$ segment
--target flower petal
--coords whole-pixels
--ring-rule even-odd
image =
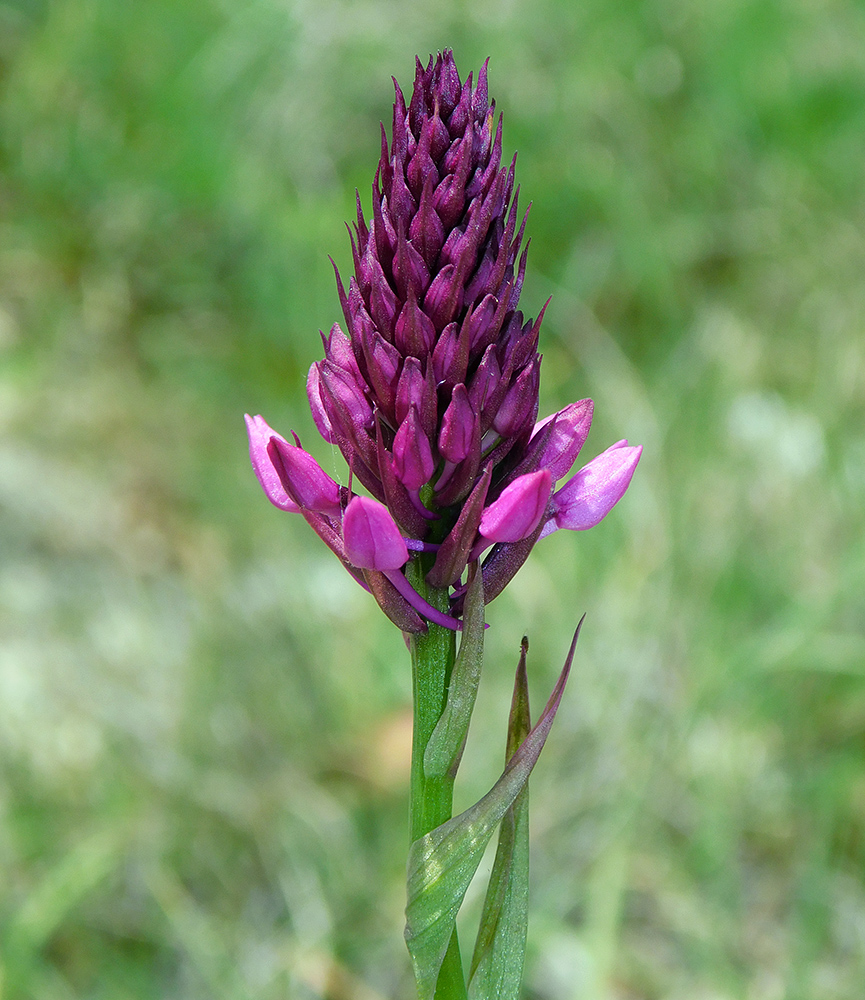
[[[401,568],[408,561],[408,551],[404,540],[393,518],[385,506],[377,501],[363,496],[356,496],[349,502],[343,517],[343,535],[347,557],[352,564],[360,568],[385,571]]]
[[[520,541],[533,533],[546,509],[552,487],[552,477],[549,469],[542,469],[520,477],[504,489],[499,498],[487,507],[482,516],[479,529],[480,534],[491,541],[510,543]]]
[[[627,489],[642,452],[642,446],[628,446],[624,440],[613,445],[577,472],[553,497],[556,527],[577,530],[585,530],[598,524],[621,498]]]
[[[324,472],[313,457],[298,446],[292,445],[275,434],[268,445],[267,452],[286,491],[301,508],[339,518],[341,512],[340,486]]]
[[[268,445],[271,439],[277,439],[287,444],[282,437],[272,430],[261,415],[252,417],[246,413],[245,418],[249,440],[249,450],[251,462],[255,473],[268,499],[278,508],[290,512],[299,512],[300,508],[288,494],[283,486],[279,476],[267,452]]]

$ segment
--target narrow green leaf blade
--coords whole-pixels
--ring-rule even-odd
[[[484,596],[482,575],[476,562],[469,569],[468,586],[463,616],[463,628],[460,645],[451,676],[445,708],[428,742],[424,755],[424,778],[455,777],[465,744],[476,697],[483,661],[484,633]]]
[[[479,933],[473,958],[468,991],[469,1000],[517,1000],[522,980],[528,923],[529,839],[528,790],[524,787],[502,820],[497,851],[484,904]]]
[[[528,783],[526,784],[504,816],[500,828],[498,845],[485,899],[471,966],[468,992],[469,1000],[517,1000],[522,979],[528,919],[529,842]],[[526,663],[528,643],[524,636],[516,677],[508,729],[506,757],[509,761],[530,730],[530,720]]]
[[[568,678],[579,633],[578,627],[560,677],[538,722],[512,756],[500,778],[489,792],[476,804],[413,843],[409,853],[407,918],[405,936],[413,964],[420,1000],[432,1000],[439,970],[455,923],[456,915],[493,832],[524,787],[548,736]]]

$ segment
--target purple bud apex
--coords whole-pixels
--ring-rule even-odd
[[[268,444],[267,453],[287,493],[293,498],[300,508],[324,514],[337,519],[341,513],[340,486],[324,472],[313,457],[298,446],[291,445],[281,437],[274,435]]]
[[[528,422],[533,422],[537,412],[540,371],[540,356],[536,356],[534,360],[522,370],[515,382],[509,388],[493,420],[493,427],[504,439],[521,434]]]
[[[277,439],[287,444],[281,436],[275,433],[260,415],[251,418],[247,413],[245,419],[248,433],[250,458],[255,473],[268,499],[277,507],[283,510],[296,513],[300,511],[299,507],[287,493],[267,452],[268,445],[271,439]]]
[[[329,360],[320,363],[319,372],[322,397],[332,425],[342,423],[345,433],[361,430],[372,426],[372,409],[359,382],[352,374],[339,367]]]
[[[477,419],[470,403],[465,386],[461,383],[454,388],[452,399],[443,416],[438,444],[439,451],[449,462],[458,463],[470,455],[474,425]]]
[[[405,237],[404,227],[401,220],[398,238],[396,254],[393,262],[393,273],[399,295],[404,299],[407,298],[410,290],[416,298],[423,295],[430,283],[430,272],[422,256]]]
[[[340,368],[350,373],[357,381],[361,381],[362,377],[350,339],[346,335],[336,322],[332,327],[329,335],[326,339],[322,333],[326,357]]]
[[[498,303],[494,295],[488,293],[467,319],[468,332],[471,350],[480,353],[479,346],[483,341],[484,347],[494,338],[487,339],[494,318],[496,314]]]
[[[418,210],[409,227],[409,237],[416,248],[423,258],[428,267],[432,267],[437,258],[445,239],[444,227],[438,214],[433,207],[433,176],[428,176],[425,182]]]
[[[355,496],[348,505],[343,516],[343,536],[347,558],[353,565],[362,569],[395,570],[403,566],[408,561],[408,550],[396,524],[386,507],[377,501],[361,496]]]
[[[586,530],[599,523],[623,496],[628,487],[641,455],[643,446],[628,446],[625,439],[610,447],[577,472],[553,497],[555,527],[576,530]],[[549,535],[551,529],[547,526],[544,533]]]
[[[434,437],[437,425],[437,402],[433,366],[427,363],[427,377],[423,375],[420,363],[415,357],[407,357],[397,386],[396,407],[396,419],[400,423],[406,419],[412,403],[417,407],[424,433],[430,438]]]
[[[416,406],[412,405],[407,416],[398,429],[393,442],[393,462],[395,474],[401,483],[409,490],[418,490],[429,481],[433,474],[435,467],[429,440],[422,430]]]
[[[395,344],[404,356],[412,356],[418,358],[425,357],[432,349],[435,340],[436,330],[431,320],[418,305],[414,290],[410,289],[405,303],[396,322],[395,329]]]
[[[436,330],[441,331],[454,317],[462,305],[463,285],[459,271],[453,264],[449,264],[442,268],[433,280],[426,292],[423,303],[424,311],[434,323]]]
[[[489,403],[494,397],[496,388],[499,386],[502,376],[501,370],[497,359],[494,345],[489,345],[472,379],[469,389],[469,397],[475,412],[481,413],[486,411]],[[486,422],[490,422],[488,414]]]
[[[444,328],[435,346],[432,357],[432,362],[436,383],[452,390],[457,384],[465,381],[469,360],[468,339],[464,325],[462,331],[457,323],[451,322]]]
[[[552,487],[552,477],[548,468],[522,476],[506,487],[498,499],[485,509],[480,523],[479,532],[485,538],[495,542],[517,542],[531,535],[539,523],[547,507]]]
[[[367,370],[369,374],[369,382],[377,397],[380,404],[390,416],[393,412],[399,369],[402,359],[397,349],[382,337],[378,332],[372,329],[362,331],[361,340]]]
[[[590,398],[573,403],[535,425],[533,439],[553,420],[553,425],[539,457],[538,466],[550,468],[554,482],[562,478],[569,472],[585,441],[590,429],[593,412],[593,402]]]
[[[367,256],[371,261],[370,287],[369,298],[369,312],[379,331],[388,339],[392,336],[394,325],[400,306],[399,300],[391,288],[383,271],[381,263],[369,253]]]

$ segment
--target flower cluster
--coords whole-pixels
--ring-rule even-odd
[[[247,418],[252,464],[268,498],[279,508],[300,513],[403,631],[423,632],[428,620],[458,630],[464,589],[460,582],[468,563],[485,556],[482,567],[486,603],[499,594],[523,563],[537,540],[559,528],[586,529],[598,523],[624,495],[642,450],[619,441],[557,488],[576,460],[590,428],[593,402],[583,399],[537,422],[541,355],[537,351],[540,319],[526,319],[518,309],[528,245],[520,252],[527,217],[519,218],[514,180],[515,161],[501,166],[502,123],[487,95],[487,68],[461,82],[450,50],[423,66],[418,60],[413,92],[408,107],[397,83],[390,145],[383,127],[381,157],[373,185],[372,218],[366,222],[359,199],[351,241],[354,269],[346,290],[337,270],[336,281],[348,333],[336,323],[324,341],[325,358],[311,366],[307,387],[312,414],[322,438],[340,448],[352,475],[373,497],[359,495],[333,481],[304,449],[275,433],[260,416]],[[435,554],[425,580],[434,588],[450,588],[450,615],[435,609],[418,594],[404,575],[409,560],[424,552]]]

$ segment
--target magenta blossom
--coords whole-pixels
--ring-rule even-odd
[[[526,217],[518,218],[515,162],[501,166],[502,122],[487,94],[487,65],[462,83],[449,50],[417,69],[410,103],[397,85],[390,144],[382,128],[382,151],[372,190],[372,218],[365,220],[359,199],[351,242],[354,270],[346,289],[337,271],[337,287],[348,333],[336,323],[324,341],[325,358],[311,366],[306,388],[314,420],[323,438],[341,449],[352,475],[375,499],[362,496],[332,480],[306,451],[272,431],[261,416],[247,417],[252,465],[269,500],[281,509],[300,513],[397,624],[407,632],[425,632],[427,620],[459,629],[465,568],[486,553],[482,566],[486,602],[497,596],[521,566],[538,539],[560,528],[585,529],[597,524],[625,494],[642,450],[620,441],[555,488],[568,475],[590,432],[592,400],[581,400],[537,422],[541,355],[537,351],[541,318],[526,319],[518,308],[528,247],[521,249]],[[410,585],[404,570],[415,558],[424,558],[428,585],[451,590],[451,615],[436,610]]]

